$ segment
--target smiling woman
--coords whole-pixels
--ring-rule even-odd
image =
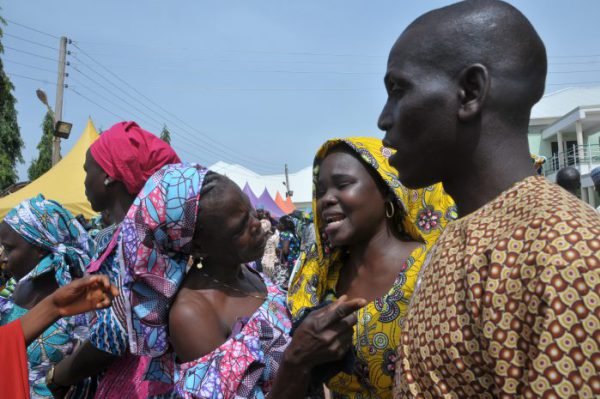
[[[318,232],[317,249],[309,254],[294,277],[288,296],[288,303],[294,320],[301,320],[306,312],[324,302],[343,295],[366,298],[369,302],[358,314],[353,339],[354,365],[329,370],[327,385],[339,398],[391,398],[395,353],[400,337],[400,320],[404,315],[415,285],[416,278],[428,252],[449,220],[455,217],[453,201],[439,185],[420,190],[411,190],[401,185],[397,178],[397,171],[389,165],[388,159],[394,153],[378,139],[361,137],[357,138],[329,140],[321,148],[315,157],[313,208]]]

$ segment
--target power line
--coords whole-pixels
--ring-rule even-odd
[[[54,50],[59,50],[55,47],[54,47],[41,43],[14,35],[8,33],[4,33],[4,36],[10,37],[23,41],[42,47]]]
[[[107,112],[115,116],[121,120],[125,120],[126,119],[101,105],[82,94],[72,87],[67,87],[67,89],[91,103],[97,106]]]
[[[566,71],[558,71],[548,72],[548,74],[564,74],[575,73],[594,72],[600,72],[600,70],[596,69],[597,70],[584,70]]]
[[[20,62],[5,58],[4,61],[9,63],[23,66],[34,69],[48,72],[55,73],[57,71],[44,68],[43,68],[29,64]]]
[[[107,68],[103,66],[90,56],[87,53],[86,56],[106,70],[120,81],[151,103],[168,114],[174,116],[177,120],[178,118],[154,102],[134,88],[128,83],[119,77]],[[260,168],[265,168],[267,164],[270,169],[275,165],[261,161],[257,161],[243,155],[237,156],[234,157],[239,158],[246,159],[246,162],[256,165]],[[115,86],[116,87],[141,104],[152,112],[157,112],[148,106],[137,98],[132,96],[131,94],[124,90],[119,86]],[[89,69],[93,71],[114,86],[113,82],[108,79],[103,75],[96,71],[76,56],[73,57],[85,65]],[[219,150],[218,156],[223,157],[230,149],[215,141],[211,140],[215,144],[223,146],[226,150]],[[173,125],[177,127],[182,131],[188,133],[187,130],[169,120],[169,118],[165,118],[165,122],[169,122],[173,127]],[[204,144],[211,145],[206,140],[191,134],[190,140],[196,140],[200,139]],[[209,137],[193,128],[196,132],[209,139]],[[176,130],[173,133],[181,137]],[[204,150],[205,151],[211,147],[205,147]],[[79,48],[83,54],[85,52]]]
[[[48,57],[39,55],[34,53],[18,49],[8,46],[4,46],[4,48],[9,49],[14,51],[32,56],[43,59],[49,60],[54,62],[58,62],[59,61],[55,58]]]
[[[142,111],[134,105],[113,92],[104,85],[103,85],[88,75],[84,73],[74,65],[70,65],[74,70],[98,86],[102,88],[111,95],[117,98],[128,106],[132,107],[137,111],[149,118],[160,127],[164,122],[156,119]],[[113,107],[117,107],[123,110],[128,114],[134,115],[131,112],[122,107],[115,105],[110,99],[93,89],[72,78],[71,80],[83,88],[89,91],[94,95],[101,98]],[[223,155],[220,153],[216,152],[210,148],[202,147],[196,147],[197,144],[185,137],[182,137],[188,144],[199,152],[209,153],[219,159]],[[96,102],[93,103],[123,120],[129,119],[117,114],[102,106]],[[141,122],[146,122],[145,118],[135,114],[135,119]],[[198,156],[186,150],[185,151],[193,156]],[[84,96],[84,95],[77,90],[77,94]],[[75,91],[78,89],[70,87]],[[175,130],[172,134],[176,134]],[[151,125],[152,123],[147,124]]]
[[[140,96],[161,110],[182,123],[196,133],[204,137],[203,141],[207,144],[206,140],[216,146],[219,146],[223,149],[219,150],[224,154],[230,153],[234,155],[236,159],[245,159],[248,163],[266,165],[273,168],[274,164],[250,157],[244,154],[237,154],[225,145],[213,139],[205,133],[202,132],[196,129],[155,102],[143,94],[102,64],[78,46],[76,42],[72,44],[83,54],[93,62],[105,70]],[[120,86],[116,87],[153,112],[155,111],[142,102],[138,98],[131,96],[131,94],[123,90]],[[90,69],[93,69],[87,65],[80,59],[75,56],[76,58]],[[192,139],[196,140],[202,138],[192,136]],[[106,80],[106,78],[97,72],[95,72]],[[178,126],[180,130],[185,131],[181,126]],[[171,125],[175,125],[172,121]],[[265,165],[260,167],[265,168]]]
[[[38,33],[41,34],[57,39],[60,39],[60,37],[40,30],[23,24],[13,21],[9,19],[5,19],[6,21],[10,23],[21,27]]]
[[[72,87],[67,87],[67,89],[84,99],[92,104],[93,104],[116,117],[120,120],[127,120],[127,119],[105,107],[93,100],[81,93],[77,90]],[[183,152],[193,157],[195,157],[198,155],[191,152],[184,148],[178,148],[177,152]]]
[[[585,85],[596,84],[600,84],[600,81],[582,81],[580,82],[575,82],[555,83],[548,83],[545,85],[550,86],[569,85],[577,86],[578,85]]]
[[[590,54],[586,55],[562,55],[552,56],[548,56],[548,58],[591,58],[600,57],[600,54]]]
[[[43,83],[47,84],[51,84],[53,83],[46,80],[40,79],[13,73],[9,73],[7,72],[6,74],[12,77],[16,77],[26,79]]]

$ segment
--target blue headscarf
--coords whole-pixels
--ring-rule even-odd
[[[590,176],[594,184],[595,185],[600,184],[600,167],[596,167],[590,172]]]
[[[24,201],[8,212],[4,220],[13,230],[31,244],[50,252],[47,256],[43,258],[33,270],[26,275],[23,279],[33,279],[43,274],[53,272],[58,285],[62,286],[70,283],[74,275],[83,275],[86,266],[90,260],[93,243],[85,230],[69,211],[56,201],[48,200],[40,193],[38,196]]]

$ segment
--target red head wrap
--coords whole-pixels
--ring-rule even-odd
[[[120,122],[103,132],[100,136],[90,147],[92,157],[107,174],[114,179],[123,182],[130,194],[137,195],[151,175],[167,164],[181,163],[180,159],[170,145],[163,141],[153,134],[141,128],[134,122]]]

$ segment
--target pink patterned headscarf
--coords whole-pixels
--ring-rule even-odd
[[[129,193],[135,195],[140,191],[150,176],[167,164],[174,164],[181,163],[180,159],[171,146],[153,134],[143,129],[136,122],[119,122],[100,135],[100,136],[90,147],[92,157],[109,176],[124,183]]]

